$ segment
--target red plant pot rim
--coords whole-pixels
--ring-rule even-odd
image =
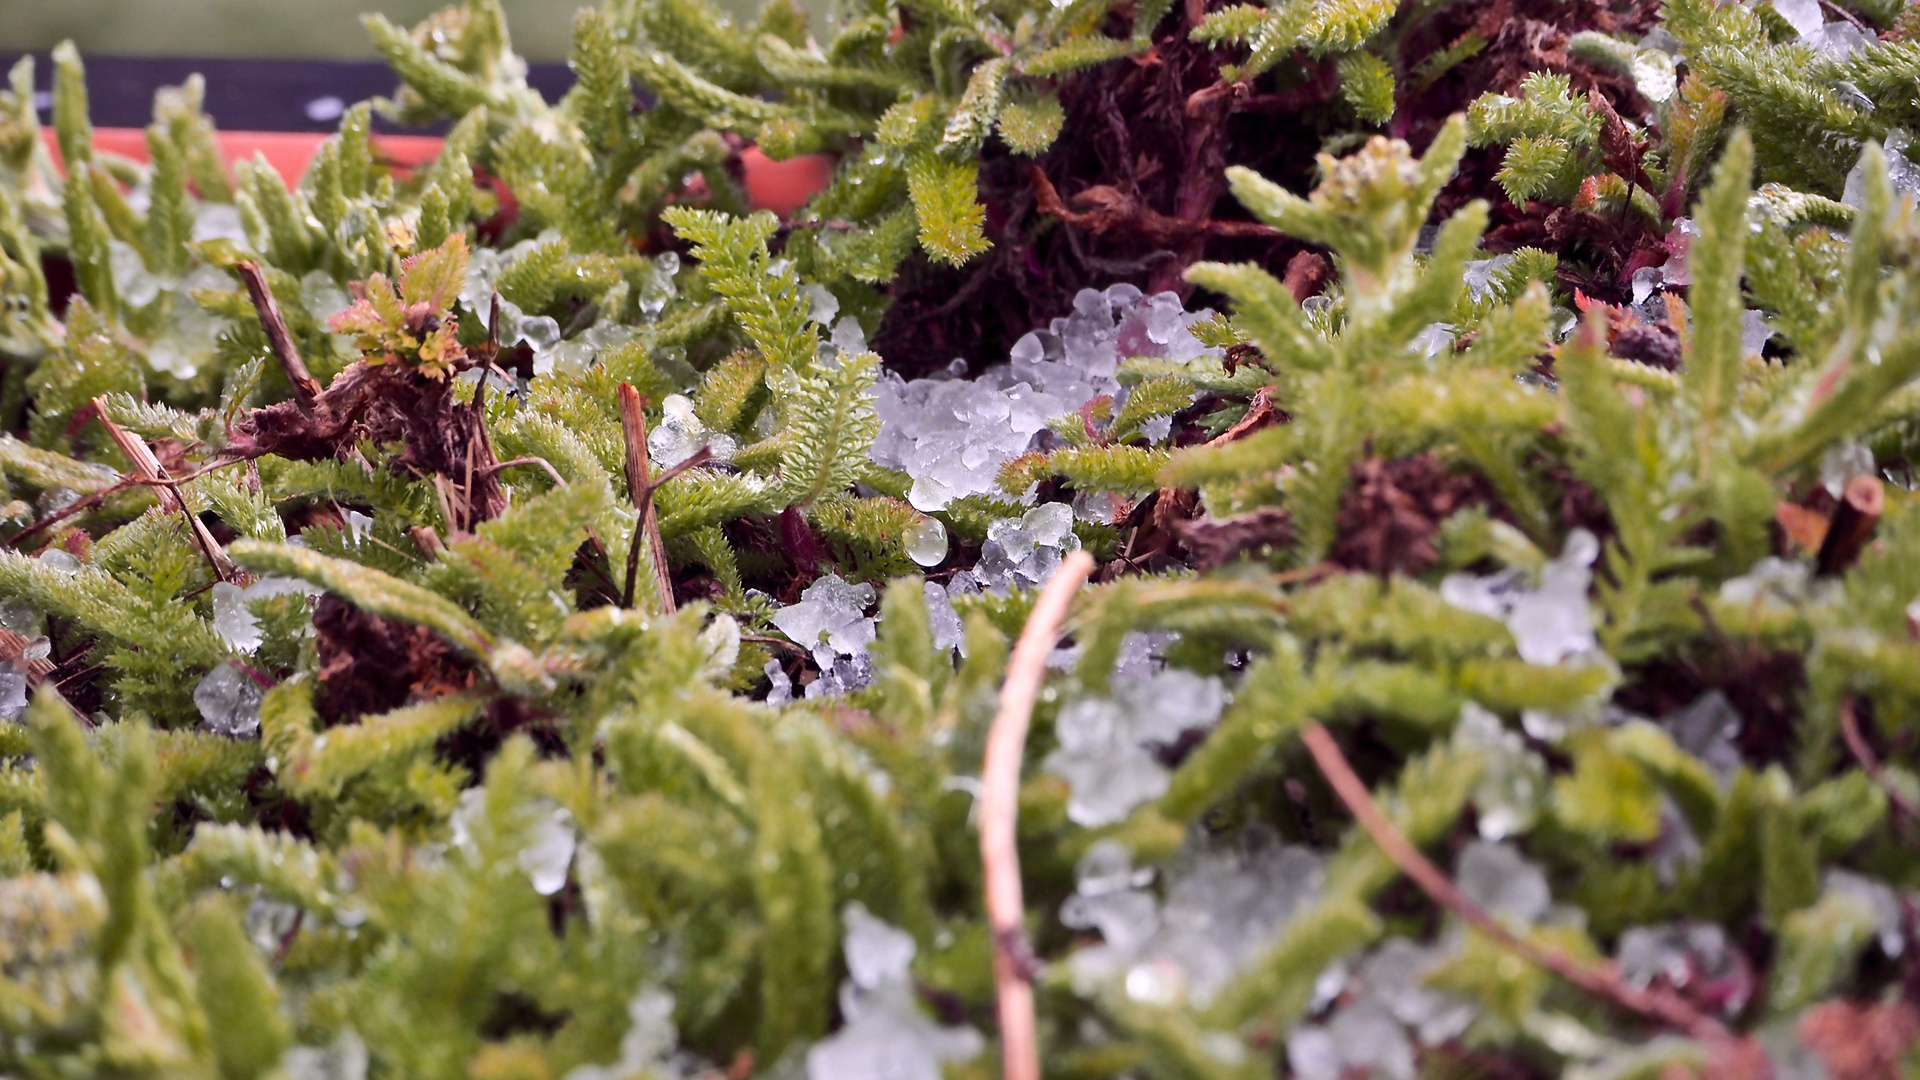
[[[825,155],[807,155],[775,162],[756,147],[748,147],[741,155],[746,190],[751,206],[783,216],[793,213],[830,182],[833,164]],[[327,135],[316,133],[234,131],[217,134],[221,156],[230,167],[235,161],[262,156],[289,185],[298,181]],[[378,153],[396,169],[410,170],[431,162],[440,152],[442,139],[433,136],[375,134],[370,138]],[[94,144],[100,150],[143,163],[148,157],[145,131],[132,128],[99,128],[94,130]],[[57,162],[61,159],[53,130],[43,129],[43,137]]]

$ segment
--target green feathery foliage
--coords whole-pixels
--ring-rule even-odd
[[[821,31],[783,0],[736,21],[702,0],[616,0],[574,19],[573,90],[551,104],[529,87],[497,0],[472,0],[411,28],[366,20],[400,88],[348,110],[299,178],[221,158],[197,79],[158,96],[141,163],[96,149],[79,54],[57,48],[48,134],[23,59],[0,96],[0,1069],[21,1077],[351,1078],[991,1077],[1000,1052],[997,980],[1031,955],[1042,1075],[1084,1077],[1810,1075],[1912,1051],[1915,859],[1920,583],[1920,327],[1911,18],[1882,40],[1835,27],[1894,25],[1889,4],[1851,5],[1812,35],[1803,10],[1671,0],[1652,35],[1566,34],[1567,70],[1512,76],[1513,45],[1467,9],[1366,0],[1249,4],[854,2]],[[981,275],[938,301],[987,334],[999,290],[1083,267],[1206,291],[1129,296],[1093,371],[1079,335],[1128,285],[968,372],[960,364],[913,382],[877,327],[927,261]],[[1037,585],[1075,548],[1099,558],[1045,663],[1015,793],[1024,937],[988,925],[978,827],[983,753]],[[1228,192],[1240,206],[1144,213],[1123,184],[1036,218],[1026,169],[1115,156],[1082,121],[1124,77],[1206,70],[1205,94],[1153,93],[1191,126],[1191,145],[1127,149],[1127,185],[1182,162],[1184,193]],[[1310,183],[1220,166],[1210,103],[1258,98],[1281,146],[1325,137]],[[742,137],[773,158],[826,153],[833,179],[797,211],[756,210],[739,181]],[[406,175],[382,164],[373,115],[452,122],[438,159]],[[1155,229],[1167,248],[1135,266],[1075,245]],[[265,284],[287,332],[270,334],[249,284]],[[1421,100],[1473,102],[1443,123]],[[1421,151],[1375,130],[1432,132]],[[934,499],[958,466],[972,490]]]

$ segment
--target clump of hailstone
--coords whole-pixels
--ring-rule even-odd
[[[11,662],[0,660],[0,720],[9,721],[17,720],[23,713],[28,703],[28,681],[26,672]]]
[[[550,799],[537,798],[519,809],[525,831],[525,845],[518,853],[516,861],[536,892],[544,896],[554,895],[565,885],[577,846],[577,835],[571,812]],[[478,855],[478,834],[486,828],[486,791],[483,786],[463,791],[458,805],[448,819],[454,848],[472,855]]]
[[[1288,1035],[1286,1056],[1293,1075],[1308,1080],[1335,1080],[1355,1074],[1409,1080],[1416,1076],[1415,1042],[1431,1046],[1460,1036],[1478,1014],[1474,1005],[1463,998],[1425,986],[1425,979],[1456,950],[1453,944],[1420,945],[1404,938],[1392,938],[1349,970],[1345,962],[1337,962],[1323,977],[1324,989],[1345,996],[1341,1006],[1323,1023],[1300,1024]]]
[[[1575,529],[1567,537],[1561,555],[1542,564],[1536,584],[1528,588],[1526,571],[1516,567],[1484,578],[1462,573],[1448,575],[1440,585],[1441,597],[1454,606],[1503,620],[1514,638],[1519,656],[1528,663],[1549,665],[1590,653],[1597,648],[1592,615],[1587,596],[1592,580],[1592,567],[1600,551],[1597,539],[1585,529]]]
[[[979,1054],[985,1042],[971,1026],[944,1027],[931,1020],[919,1009],[909,969],[917,948],[910,934],[877,918],[856,901],[844,909],[844,954],[849,977],[840,987],[840,1008],[846,1023],[837,1033],[813,1045],[806,1054],[807,1080],[941,1080],[943,1063],[968,1061]]]
[[[1483,839],[1495,841],[1523,833],[1533,826],[1549,786],[1545,762],[1527,746],[1521,735],[1506,728],[1497,716],[1474,701],[1463,704],[1453,738],[1459,747],[1478,756],[1483,764],[1473,795],[1478,831]]]
[[[1075,951],[1069,966],[1077,990],[1086,994],[1116,982],[1131,999],[1156,1006],[1185,1001],[1202,1008],[1299,914],[1315,903],[1324,880],[1325,856],[1301,846],[1284,844],[1262,827],[1253,827],[1236,839],[1202,841],[1177,856],[1168,872],[1164,900],[1148,888],[1154,873],[1132,867],[1130,853],[1119,841],[1103,840],[1092,846],[1076,868],[1077,888],[1060,909],[1062,922],[1070,928],[1099,931],[1102,943]]]
[[[287,595],[318,596],[324,591],[305,581],[281,577],[263,577],[244,587],[230,582],[218,582],[210,589],[214,631],[230,647],[242,653],[253,653],[264,641],[259,619],[250,609],[252,601]]]
[[[202,727],[213,734],[236,739],[251,738],[259,732],[261,706],[264,699],[264,691],[249,674],[230,664],[220,664],[212,669],[195,688],[193,699],[202,717]]]
[[[668,468],[680,464],[705,446],[716,460],[724,461],[731,458],[737,447],[732,437],[723,433],[710,432],[696,414],[691,400],[682,395],[670,394],[662,399],[663,420],[649,432],[647,439],[649,456],[657,468]]]
[[[1696,1000],[1719,1004],[1721,1014],[1730,1017],[1745,1009],[1757,987],[1755,973],[1744,955],[1728,941],[1725,931],[1715,923],[1697,921],[1682,921],[1629,928],[1620,935],[1616,957],[1621,976],[1631,985],[1643,989],[1659,981],[1672,988],[1686,992]]]
[[[563,340],[561,324],[551,316],[527,315],[507,297],[499,298],[499,324],[494,330],[502,348],[525,342],[530,349],[535,376],[558,371],[577,374],[589,370],[599,354],[629,342],[639,335],[637,329],[604,319],[572,339]],[[480,326],[491,326],[496,285],[504,272],[536,249],[562,240],[558,230],[549,229],[505,249],[473,248],[459,300]],[[654,322],[676,294],[674,278],[679,269],[679,255],[669,252],[656,256],[635,300],[645,322]]]
[[[1072,788],[1067,813],[1076,824],[1092,827],[1116,823],[1138,806],[1165,793],[1172,775],[1155,752],[1178,745],[1190,732],[1210,730],[1218,721],[1227,699],[1220,680],[1171,667],[1147,677],[1114,680],[1112,696],[1086,696],[1063,706],[1054,725],[1059,747],[1044,761],[1047,770],[1065,778]]]
[[[809,584],[798,603],[780,608],[771,615],[770,622],[791,640],[809,650],[822,675],[805,689],[807,698],[841,694],[865,685],[871,680],[871,666],[866,647],[875,639],[877,619],[865,614],[877,597],[872,584],[851,584],[830,573]],[[776,697],[785,676],[775,680]]]
[[[948,588],[935,581],[925,581],[924,586],[924,598],[928,613],[931,633],[935,649],[945,652],[956,649],[964,656],[966,652],[964,624],[952,603]]]
[[[1124,401],[1124,390],[1114,376],[1124,359],[1153,356],[1179,363],[1220,354],[1193,337],[1191,326],[1211,316],[1209,311],[1188,313],[1171,291],[1146,297],[1135,287],[1122,284],[1078,293],[1072,313],[1022,337],[1012,348],[1008,362],[989,367],[976,378],[938,377],[908,381],[884,372],[875,387],[875,407],[883,425],[871,453],[876,463],[905,472],[914,480],[907,499],[923,512],[945,509],[953,500],[974,495],[996,495],[999,467],[1044,439],[1048,419],[1072,413],[1103,393]],[[1164,437],[1166,425],[1153,426]]]
[[[1073,531],[1074,515],[1071,506],[1063,503],[1050,503],[1035,507],[1019,518],[998,519],[991,524],[978,561],[973,569],[955,575],[954,580],[962,591],[984,590],[1002,593],[1013,587],[1034,588],[1044,584],[1053,574],[1066,554],[1079,548],[1080,541]]]
[[[628,1004],[629,1027],[620,1044],[620,1058],[610,1065],[578,1065],[566,1074],[565,1080],[623,1080],[633,1076],[682,1077],[701,1075],[711,1071],[689,1053],[676,1050],[678,1031],[674,1019],[675,997],[666,991],[650,987],[641,990]]]
[[[1329,966],[1316,987],[1318,1002],[1339,1004],[1321,1021],[1297,1025],[1287,1037],[1287,1059],[1292,1074],[1305,1080],[1335,1080],[1357,1074],[1401,1080],[1413,1080],[1418,1075],[1416,1045],[1431,1046],[1461,1037],[1479,1014],[1477,1006],[1469,1000],[1427,985],[1428,976],[1458,953],[1463,937],[1457,926],[1432,944],[1419,944],[1405,938],[1392,938],[1354,964],[1342,959]],[[1454,874],[1464,897],[1520,931],[1542,920],[1552,901],[1545,875],[1508,845],[1475,840],[1462,851]]]

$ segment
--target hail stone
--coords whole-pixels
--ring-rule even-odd
[[[554,895],[565,885],[576,844],[571,815],[566,809],[555,806],[542,816],[532,831],[529,844],[519,853],[517,861],[520,868],[528,874],[534,890],[542,896]]]
[[[1544,874],[1509,845],[1475,841],[1466,846],[1460,857],[1457,872],[1458,883],[1463,894],[1495,915],[1504,916],[1523,925],[1531,925],[1545,914],[1551,902],[1551,895]]]
[[[28,685],[26,673],[10,662],[0,659],[0,720],[15,721],[22,715],[28,703]]]
[[[222,664],[213,668],[198,684],[192,697],[202,716],[202,726],[211,733],[230,738],[250,738],[258,733],[263,692],[250,676],[230,664]]]

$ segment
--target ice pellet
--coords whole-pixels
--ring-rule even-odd
[[[519,854],[517,862],[520,868],[527,873],[535,891],[543,896],[555,894],[565,885],[576,844],[570,812],[554,805],[542,815],[532,831],[529,844]]]
[[[249,675],[230,664],[222,664],[213,668],[195,688],[193,699],[202,716],[202,727],[214,734],[236,739],[251,738],[259,732],[260,710],[264,695],[262,690]]]
[[[980,1053],[985,1041],[972,1027],[944,1027],[920,1012],[908,969],[916,950],[911,936],[868,913],[862,905],[853,903],[845,911],[844,955],[851,978],[841,986],[840,1003],[846,1024],[833,1035],[814,1044],[805,1055],[807,1080],[941,1080],[943,1063],[969,1060]]]
[[[0,660],[0,720],[15,721],[22,715],[28,703],[28,684],[25,672],[8,661]]]
[[[1504,916],[1523,925],[1531,925],[1544,915],[1551,902],[1551,895],[1544,874],[1509,845],[1475,841],[1466,846],[1459,859],[1457,878],[1462,894],[1495,915]]]

